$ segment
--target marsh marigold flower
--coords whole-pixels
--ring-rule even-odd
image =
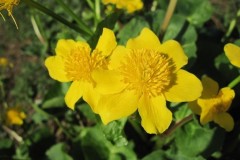
[[[102,1],[105,5],[111,3],[111,4],[115,4],[118,9],[126,9],[128,13],[131,13],[135,11],[139,10],[143,8],[143,4],[141,0],[102,0]]]
[[[62,39],[58,41],[56,48],[56,55],[46,58],[45,64],[48,70],[51,77],[52,78],[61,82],[72,82],[72,83],[65,97],[65,102],[69,108],[74,109],[75,103],[82,97],[92,108],[95,113],[96,111],[94,107],[97,102],[99,95],[98,93],[94,91],[94,87],[95,83],[91,76],[92,72],[97,69],[108,69],[108,62],[107,57],[111,54],[113,50],[116,46],[116,42],[114,34],[111,30],[104,28],[101,36],[95,49],[91,50],[90,46],[85,42],[76,42],[72,40],[68,40]]]
[[[12,14],[12,12],[13,6],[18,5],[18,4],[20,0],[0,0],[0,11],[5,9],[6,10],[7,10],[9,16],[12,17],[13,20],[17,28],[17,24]]]
[[[234,123],[233,119],[230,114],[226,112],[228,110],[235,95],[235,91],[228,87],[225,87],[219,90],[219,87],[217,82],[206,76],[205,75],[202,79],[203,88],[203,92],[201,97],[195,101],[189,103],[189,107],[191,108],[194,113],[200,115],[200,123],[204,125],[211,121],[213,121],[218,124],[227,131],[231,131],[234,127]]]
[[[7,109],[6,113],[5,117],[6,115],[6,124],[9,125],[22,125],[23,123],[23,121],[26,117],[25,113],[24,113],[20,107],[11,107]]]
[[[190,73],[180,68],[187,64],[188,59],[182,48],[177,41],[171,40],[161,44],[157,36],[148,28],[144,28],[138,37],[128,40],[126,47],[122,46],[118,46],[114,51],[111,57],[109,66],[110,70],[100,70],[93,72],[93,78],[97,81],[96,89],[103,94],[105,94],[99,101],[98,106],[101,110],[99,108],[99,113],[104,124],[106,124],[111,121],[130,115],[138,109],[142,120],[141,123],[146,132],[151,133],[162,133],[168,128],[172,120],[172,113],[166,106],[166,101],[175,102],[192,101],[196,99],[201,95],[202,87],[200,80]]]
[[[225,45],[224,48],[225,53],[229,60],[231,64],[239,68],[240,68],[240,47],[234,44],[230,43],[229,43]]]

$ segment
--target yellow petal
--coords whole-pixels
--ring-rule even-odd
[[[151,30],[147,28],[143,28],[139,36],[135,38],[131,39],[128,40],[126,47],[130,49],[143,49],[141,48],[148,49],[154,49],[154,50],[160,47],[160,42],[158,38]]]
[[[77,44],[74,40],[68,39],[61,39],[59,40],[58,40],[55,51],[56,53],[56,55],[62,56],[64,57],[65,55],[70,53],[73,48],[75,48],[76,44]]]
[[[133,91],[127,91],[127,90],[117,94],[106,95],[102,97],[101,98],[98,105],[99,109],[98,110],[101,118],[104,124],[106,124],[114,120],[129,116],[137,110],[137,105],[139,98]]]
[[[83,100],[87,102],[93,111],[94,113],[98,113],[98,108],[99,110],[98,103],[100,96],[100,94],[93,88],[92,84],[88,83],[90,84],[86,84],[84,90],[83,96]]]
[[[101,51],[102,55],[107,56],[109,56],[112,52],[116,46],[117,44],[115,36],[113,31],[109,29],[105,28],[103,28],[103,32],[98,41],[96,48],[97,50]]]
[[[203,76],[202,79],[203,90],[201,98],[210,98],[215,97],[218,93],[219,87],[217,82],[210,78],[206,76]]]
[[[206,99],[198,99],[198,101],[197,102],[201,109],[200,121],[203,125],[208,123],[208,122],[212,121],[215,114],[214,109],[213,101]]]
[[[84,87],[85,83],[78,81],[74,81],[71,85],[67,92],[65,96],[65,102],[70,109],[74,110],[75,106],[75,104],[82,96],[83,95],[85,86]]]
[[[181,46],[177,41],[173,40],[169,40],[169,41],[164,42],[160,47],[159,51],[162,53],[169,55],[170,59],[171,57],[175,65],[177,71],[179,69],[188,63],[188,58],[185,54],[182,47]]]
[[[144,96],[142,96],[139,102],[139,105],[138,110],[141,117],[142,121],[141,123],[146,132],[150,134],[155,134],[162,133],[168,128],[171,123],[172,119],[172,113],[166,106],[166,102],[164,97],[162,96],[154,97],[150,99],[148,97]]]
[[[176,74],[176,81],[164,94],[167,100],[171,102],[177,102],[192,101],[196,100],[201,95],[202,91],[202,85],[199,79],[194,75],[184,70],[179,70]]]
[[[234,121],[232,117],[229,113],[224,112],[219,114],[218,113],[215,117],[214,115],[214,122],[218,124],[227,131],[228,131],[228,132],[233,130],[234,126]]]
[[[64,67],[64,60],[59,56],[52,56],[48,57],[45,61],[45,66],[47,67],[50,77],[61,82],[67,82],[71,80],[66,76],[66,73]]]
[[[222,88],[219,92],[218,96],[221,96],[221,102],[222,102],[221,106],[223,110],[223,111],[227,111],[231,105],[232,101],[235,96],[235,94],[234,90],[230,89],[232,88],[226,87],[224,88]]]
[[[121,65],[124,60],[124,58],[126,58],[130,51],[130,50],[122,46],[117,46],[115,50],[113,52],[110,58],[109,68],[112,69],[118,69]]]
[[[240,67],[240,47],[238,47],[238,46],[231,43],[229,43],[225,45],[224,48],[225,53],[232,65],[237,66],[235,67]]]
[[[122,77],[119,72],[111,70],[96,70],[92,72],[92,76],[94,80],[96,83],[96,90],[100,92],[98,93],[105,94],[112,94],[121,92],[125,87],[125,85],[122,81]]]

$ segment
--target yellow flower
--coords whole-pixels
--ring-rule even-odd
[[[20,107],[11,107],[7,109],[6,114],[6,121],[7,125],[22,125],[23,123],[23,121],[26,117],[25,113],[22,111]]]
[[[20,0],[0,0],[0,11],[5,9],[6,10],[7,10],[9,16],[11,16],[17,28],[18,28],[17,25],[17,24],[12,14],[12,10],[14,5],[18,5],[18,4]],[[2,16],[2,17],[4,16],[0,13]]]
[[[109,67],[112,70],[100,70],[93,72],[93,78],[97,81],[96,89],[104,95],[99,101],[99,113],[104,124],[106,124],[112,121],[129,115],[138,110],[142,119],[141,124],[148,133],[162,133],[168,128],[172,120],[172,113],[166,106],[166,100],[173,102],[193,101],[201,95],[202,87],[200,80],[192,74],[180,68],[187,64],[188,59],[179,43],[173,40],[170,40],[162,44],[160,42],[157,36],[152,31],[147,28],[144,28],[138,37],[128,40],[126,47],[118,46],[114,51],[111,57]]]
[[[143,4],[141,0],[102,0],[102,1],[105,5],[111,3],[111,4],[115,4],[118,9],[126,9],[128,13],[131,13],[135,11],[139,10],[143,8]]]
[[[191,108],[193,112],[199,115],[200,115],[200,123],[204,125],[205,124],[211,121],[213,121],[218,124],[227,131],[231,131],[234,127],[234,123],[233,119],[230,114],[226,112],[228,110],[235,95],[235,91],[228,87],[223,88],[219,90],[219,87],[217,82],[206,76],[205,75],[202,79],[203,88],[203,92],[201,97],[197,100],[189,103],[189,107]]]
[[[0,68],[2,66],[3,67],[7,67],[9,63],[8,59],[3,57],[0,57]]]
[[[225,53],[229,60],[231,64],[235,66],[240,68],[240,47],[234,44],[230,43],[229,43],[225,45],[224,48]]]
[[[72,40],[66,40],[62,39],[58,41],[56,48],[56,56],[50,56],[45,60],[45,64],[48,70],[51,77],[52,78],[61,82],[68,82],[72,81],[73,82],[70,87],[65,97],[65,102],[69,108],[74,109],[75,103],[82,97],[92,108],[94,112],[97,112],[94,107],[97,102],[99,95],[98,93],[94,91],[94,87],[95,83],[91,76],[91,72],[97,69],[107,69],[108,65],[107,57],[111,54],[113,50],[116,46],[116,42],[114,33],[110,29],[104,28],[101,36],[95,49],[92,51],[89,45],[85,42],[76,42]]]

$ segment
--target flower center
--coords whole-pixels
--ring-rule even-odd
[[[82,80],[90,82],[94,83],[93,82],[93,80],[91,76],[91,72],[96,69],[107,69],[108,64],[108,60],[103,56],[100,54],[102,53],[97,50],[94,50],[91,54],[91,50],[89,47],[85,46],[77,46],[77,47],[71,50],[70,54],[68,54],[65,58],[65,70],[67,74],[67,77],[73,81]]]
[[[134,49],[127,58],[127,61],[121,65],[120,69],[123,76],[124,77],[123,82],[127,84],[127,89],[134,90],[136,90],[138,94],[145,94],[151,97],[154,97],[159,95],[171,85],[175,82],[176,77],[174,73],[175,67],[174,63],[171,58],[170,59],[168,55],[155,50],[145,49]]]

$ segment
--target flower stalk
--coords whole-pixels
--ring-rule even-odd
[[[177,2],[177,0],[170,0],[169,5],[167,9],[165,17],[160,29],[160,33],[159,37],[162,38],[168,26],[170,21],[175,9]]]
[[[21,0],[24,2],[31,7],[32,7],[39,10],[40,11],[50,16],[56,20],[67,26],[72,29],[82,34],[86,37],[88,38],[92,35],[90,33],[79,26],[76,25],[70,22],[58,15],[53,12],[42,5],[38,3],[31,0]]]
[[[240,83],[240,75],[233,80],[233,81],[228,84],[228,87],[232,88],[236,86],[236,85]]]

